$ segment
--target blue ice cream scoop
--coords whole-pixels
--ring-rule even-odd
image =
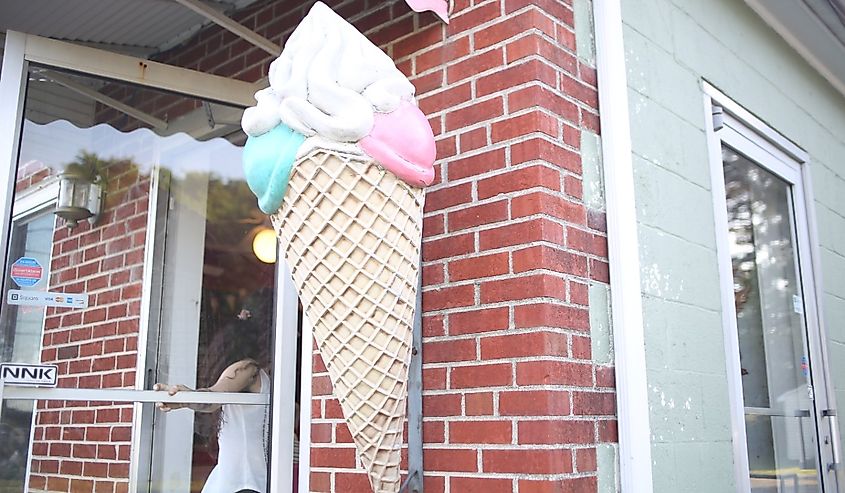
[[[248,185],[258,199],[259,209],[268,214],[275,213],[281,206],[287,188],[290,175],[296,157],[297,151],[304,141],[306,137],[281,123],[269,131],[257,137],[249,136],[243,151],[243,166]]]

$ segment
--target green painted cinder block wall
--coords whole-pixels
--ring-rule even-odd
[[[726,492],[735,490],[725,352],[705,124],[702,81],[708,81],[809,153],[823,278],[823,315],[828,336],[830,368],[840,406],[845,406],[845,98],[802,59],[743,2],[736,0],[622,0],[639,236],[655,492]],[[590,291],[594,355],[598,358],[613,358],[608,293],[597,288]],[[588,134],[582,137],[585,201],[604,204],[599,138]],[[615,449],[599,450],[600,492],[618,490]],[[587,22],[575,22],[582,29],[591,27],[590,0],[575,0],[575,8]],[[590,35],[579,38],[579,56],[595,57]]]

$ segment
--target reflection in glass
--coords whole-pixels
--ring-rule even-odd
[[[726,146],[723,153],[730,249],[734,281],[734,295],[739,345],[749,464],[754,492],[793,493],[818,491],[817,450],[809,358],[796,249],[790,184]]]
[[[61,388],[135,388],[137,368],[147,389],[157,380],[204,387],[233,358],[251,357],[269,369],[275,265],[260,261],[251,250],[255,234],[270,226],[245,183],[241,166],[241,109],[120,83],[32,66],[26,99],[15,198],[52,184],[67,165],[87,158],[104,178],[105,196],[100,219],[93,225],[83,220],[72,230],[48,213],[42,233],[30,230],[33,248],[42,252],[46,275],[39,288],[62,293],[88,294],[88,309],[37,308],[38,322],[19,317],[14,334],[4,319],[0,348],[3,358],[57,364]],[[218,457],[219,415],[196,418],[191,412],[157,415],[150,406],[142,406],[142,421],[129,404],[54,402],[39,404],[35,427],[31,428],[31,412],[3,433],[34,438],[29,462],[25,442],[17,455],[0,450],[0,457],[18,457],[21,472],[30,464],[29,489],[47,489],[48,482],[68,473],[54,471],[51,466],[79,450],[84,454],[73,459],[83,469],[70,475],[96,479],[98,489],[121,491],[129,482],[131,449],[140,457],[138,480],[149,484],[152,491],[180,492],[199,491]],[[94,90],[139,110],[146,118],[126,114],[69,88],[74,85]],[[139,351],[145,296],[149,298],[147,361],[138,361]],[[147,423],[140,430],[140,442],[131,443],[133,422]],[[2,317],[30,312],[10,310],[4,303]],[[152,279],[149,293],[143,293],[145,275]],[[4,410],[3,423],[14,415]]]
[[[778,493],[809,492],[816,493],[821,491],[818,475],[815,467],[802,467],[800,457],[815,456],[815,429],[811,420],[806,417],[789,417],[746,414],[746,427],[749,444],[749,456],[752,492]],[[788,457],[777,457],[776,467],[762,462],[758,456],[753,461],[751,457],[752,437],[757,452],[767,449],[771,452],[778,450],[779,454]]]
[[[26,479],[27,457],[29,449],[30,433],[33,415],[33,403],[29,401],[4,401],[0,423],[0,493],[23,492]],[[5,300],[0,315],[0,362],[37,363],[40,359],[41,340],[45,309],[41,307],[6,305]],[[34,258],[43,268],[42,279],[31,286],[16,286],[7,277],[2,299],[6,300],[7,289],[46,290],[46,279],[49,274],[51,238],[54,226],[54,218],[49,212],[15,223],[12,228],[10,255],[13,261],[23,257]]]
[[[159,323],[161,327],[196,327],[194,331],[162,330],[159,336],[159,346],[154,381],[205,388],[212,386],[226,367],[243,359],[254,359],[268,374],[271,366],[274,266],[259,261],[252,251],[252,241],[257,231],[265,226],[266,217],[256,207],[254,197],[243,180],[225,176],[226,172],[240,172],[239,159],[233,162],[239,168],[230,170],[207,159],[209,168],[197,166],[200,161],[190,160],[198,167],[193,171],[182,174],[174,171],[169,174],[167,217],[168,229],[163,245],[162,299]],[[217,439],[221,426],[222,412],[193,414],[186,411],[155,416],[152,491],[200,491],[221,453]],[[162,154],[162,162],[173,163],[168,169],[179,169],[184,152],[177,146]],[[188,476],[179,464],[192,460],[195,470]],[[197,348],[195,352],[186,353],[185,347]]]
[[[44,307],[8,305],[4,304],[0,324],[0,361],[7,362],[34,363],[38,361],[41,344],[41,337],[45,310]],[[48,212],[39,215],[32,219],[15,224],[12,229],[10,258],[14,261],[22,257],[34,258],[43,268],[42,278],[32,286],[17,286],[9,278],[5,279],[5,289],[2,300],[6,300],[7,289],[17,289],[46,291],[49,272],[51,249],[51,242],[54,226],[54,217]]]

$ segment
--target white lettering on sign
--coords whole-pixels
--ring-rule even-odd
[[[50,387],[55,387],[57,383],[57,365],[41,365],[25,364],[5,363],[0,365],[0,376],[4,381],[4,385]]]

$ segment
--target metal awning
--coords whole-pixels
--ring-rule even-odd
[[[0,33],[13,30],[61,40],[87,44],[107,50],[135,56],[147,57],[180,44],[209,23],[209,19],[172,0],[3,0],[0,4]],[[216,10],[228,13],[244,8],[256,0],[226,0],[205,3]]]

